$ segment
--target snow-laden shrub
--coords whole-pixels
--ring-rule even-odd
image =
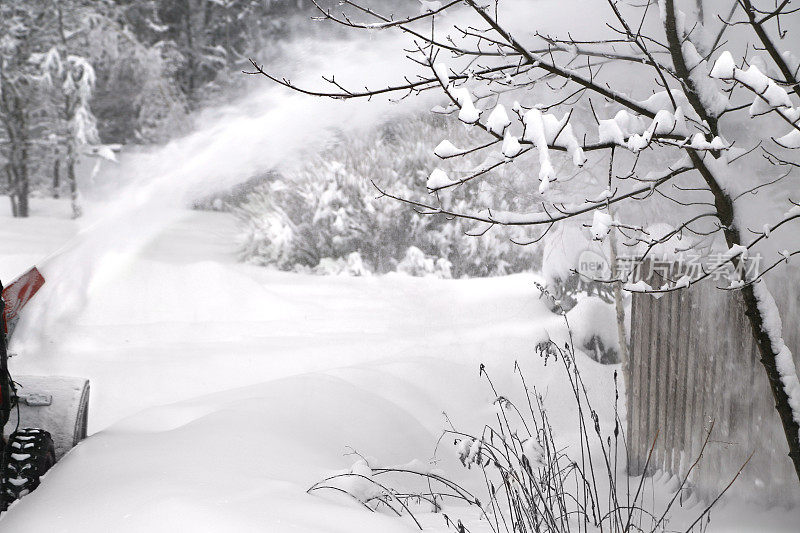
[[[326,257],[321,259],[319,263],[311,272],[323,275],[340,275],[361,276],[370,275],[369,271],[365,266],[359,252],[352,252],[345,258],[335,258]]]
[[[434,276],[442,278],[452,278],[452,264],[445,258],[434,259],[426,255],[418,248],[414,246],[410,246],[407,250],[405,256],[397,266],[397,271],[405,273],[414,276]]]
[[[573,335],[574,344],[596,361],[605,364],[619,363],[619,336],[617,328],[615,305],[595,296],[589,296],[580,299],[573,308],[566,313]]]
[[[575,307],[583,297],[596,297],[609,304],[613,303],[613,297],[612,288],[609,284],[595,281],[588,280],[584,277],[574,271],[564,278],[556,278],[547,284],[548,288],[556,297],[559,303],[564,309],[569,310]]]
[[[495,229],[478,238],[466,234],[484,232],[485,227],[473,227],[466,221],[453,221],[444,216],[422,216],[409,205],[381,196],[376,186],[389,193],[408,197],[428,178],[426,171],[433,163],[447,169],[447,161],[440,161],[429,151],[428,140],[445,134],[445,124],[440,118],[409,118],[362,133],[343,136],[295,170],[267,177],[263,184],[250,191],[245,200],[235,211],[241,223],[241,256],[245,261],[262,265],[273,265],[282,270],[307,270],[323,273],[337,271],[327,259],[337,261],[358,252],[365,272],[381,273],[400,271],[416,276],[425,275],[448,277],[500,275],[537,268],[538,258],[534,247],[517,246],[508,239],[514,235],[511,231]],[[495,204],[514,201],[506,188],[494,189],[485,184],[461,186],[441,199],[455,206],[485,199]],[[470,134],[462,130],[450,132],[454,140]],[[324,259],[326,266],[319,268]]]
[[[613,303],[612,285],[592,280],[582,270],[580,262],[588,257],[592,261],[607,261],[608,253],[608,244],[590,240],[588,231],[579,224],[565,224],[547,233],[543,241],[542,274],[545,278],[547,287],[559,306],[568,311],[577,305],[580,299],[589,296],[595,296],[608,303]],[[598,278],[606,277],[598,272]]]

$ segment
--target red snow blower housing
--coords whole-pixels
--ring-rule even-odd
[[[45,280],[37,268],[33,267],[4,289],[0,281],[0,400],[0,445],[0,513],[10,504],[38,487],[41,477],[68,451],[87,435],[89,384],[86,379],[50,376],[16,376],[12,378],[8,368],[8,341],[19,319],[19,312],[42,286]]]

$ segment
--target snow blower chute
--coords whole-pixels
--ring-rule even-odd
[[[9,504],[34,490],[47,470],[68,451],[87,435],[89,382],[82,378],[47,376],[16,376],[12,379],[8,366],[8,341],[18,321],[21,308],[28,302],[44,283],[44,279],[38,270],[34,267],[5,287],[0,283],[0,425],[2,429],[0,441],[0,511],[5,510]]]

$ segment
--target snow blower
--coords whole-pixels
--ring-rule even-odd
[[[0,367],[0,443],[0,513],[13,502],[29,493],[39,485],[41,477],[67,452],[86,436],[88,419],[89,381],[81,378],[46,376],[16,376],[12,379],[8,366],[8,341],[19,319],[19,312],[46,281],[34,266],[4,289],[0,281]]]

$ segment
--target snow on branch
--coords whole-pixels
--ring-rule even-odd
[[[778,85],[773,79],[761,72],[757,65],[750,65],[747,70],[738,68],[730,52],[726,51],[720,55],[710,73],[710,77],[739,84],[752,92],[755,96],[752,104],[749,109],[749,113],[753,117],[772,112],[776,113],[794,129],[790,132],[774,141],[784,148],[800,148],[800,108],[794,109],[792,102],[787,91]]]

